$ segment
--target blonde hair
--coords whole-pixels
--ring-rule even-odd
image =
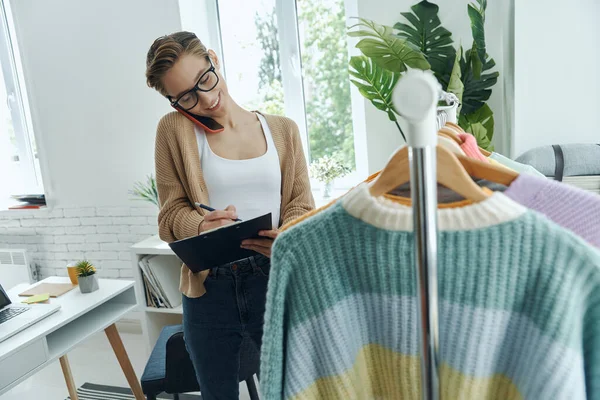
[[[164,96],[168,96],[162,83],[162,79],[169,69],[174,65],[181,55],[187,54],[202,57],[208,57],[209,54],[207,49],[194,33],[182,31],[157,38],[152,45],[147,53],[146,66],[146,80],[149,87],[153,88],[159,92]]]

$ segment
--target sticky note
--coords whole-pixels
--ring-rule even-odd
[[[29,304],[39,303],[43,302],[48,301],[49,297],[50,297],[49,293],[44,293],[42,294],[38,294],[30,297],[22,301],[22,303]]]

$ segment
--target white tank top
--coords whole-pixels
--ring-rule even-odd
[[[245,220],[251,219],[268,213],[272,214],[273,228],[278,228],[280,216],[281,198],[281,172],[279,159],[270,130],[263,116],[257,113],[267,144],[267,150],[265,154],[255,158],[243,160],[236,160],[226,159],[215,154],[210,147],[204,131],[196,125],[195,129],[203,175],[208,191],[210,206],[216,209],[223,209],[230,205],[235,205],[240,219]]]

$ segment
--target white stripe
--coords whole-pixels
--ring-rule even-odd
[[[112,400],[112,399],[119,400],[126,400],[135,399],[134,395],[116,393],[112,392],[87,389],[80,387],[77,391],[79,397],[83,399],[87,399]]]
[[[470,230],[489,227],[514,220],[523,215],[527,209],[501,193],[496,192],[484,201],[457,208],[438,209],[438,229],[444,231],[455,231]],[[342,199],[342,204],[345,210],[352,216],[378,228],[396,231],[412,231],[413,220],[411,207],[404,206],[384,198],[375,198],[370,195],[368,183],[363,183],[345,195]]]

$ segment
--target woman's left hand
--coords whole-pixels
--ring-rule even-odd
[[[275,229],[274,230],[264,231],[259,231],[259,236],[265,237],[258,239],[248,239],[243,241],[241,247],[245,249],[252,250],[261,254],[267,257],[271,257],[271,249],[275,238],[279,235],[279,231]]]

